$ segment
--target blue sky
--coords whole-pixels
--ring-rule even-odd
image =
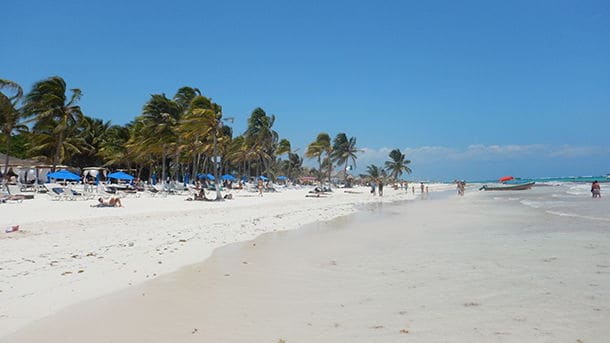
[[[3,4],[0,37],[0,77],[16,81],[28,90],[35,81],[54,75],[61,75],[71,87],[83,89],[81,105],[86,114],[123,125],[137,116],[151,93],[165,93],[170,96],[182,85],[197,87],[224,107],[225,116],[236,117],[235,131],[242,132],[248,114],[258,105],[277,117],[275,128],[301,150],[322,130],[334,135],[341,131],[358,138],[358,145],[366,150],[359,159],[359,169],[370,163],[382,164],[391,148],[401,148],[412,160],[413,178],[438,179],[484,179],[506,174],[521,176],[599,175],[610,172],[610,4],[605,1],[291,1],[152,1],[14,1]]]

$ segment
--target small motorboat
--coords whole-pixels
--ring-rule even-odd
[[[493,191],[518,190],[527,190],[531,188],[536,183],[533,181],[530,182],[520,183],[507,184],[495,185],[490,186],[486,185],[483,186],[478,190]]]

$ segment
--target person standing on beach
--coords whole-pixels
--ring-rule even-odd
[[[421,182],[420,185],[421,192],[423,195],[425,187],[423,182]]]
[[[371,187],[371,194],[375,195],[376,193],[376,184],[374,180],[372,180],[370,185]]]
[[[594,198],[601,198],[601,188],[599,183],[597,182],[599,181],[594,181],[591,186],[591,191],[593,199]]]
[[[259,196],[262,197],[263,195],[263,189],[264,185],[262,179],[259,179],[257,185],[259,193]]]
[[[457,181],[456,180],[457,184],[458,195],[463,196],[465,192],[465,182],[463,181]]]
[[[383,196],[383,188],[384,186],[383,179],[380,178],[378,183],[379,191],[379,196]]]
[[[412,186],[412,194],[415,194],[415,188],[416,187]]]

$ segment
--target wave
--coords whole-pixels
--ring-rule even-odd
[[[572,217],[585,219],[601,221],[606,221],[610,222],[610,218],[599,217],[582,215],[571,213],[547,210],[546,212],[550,214],[559,216],[568,217]]]
[[[586,195],[590,194],[590,186],[587,184],[577,184],[579,185],[574,185],[568,188],[569,189],[564,192],[571,195]]]
[[[530,200],[523,200],[519,202],[526,206],[528,206],[534,208],[550,208],[560,206],[565,204],[567,202],[563,201],[552,201],[546,200],[542,201]]]

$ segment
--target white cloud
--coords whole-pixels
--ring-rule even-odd
[[[457,160],[491,160],[500,158],[502,159],[523,157],[524,156],[542,153],[548,148],[544,145],[535,144],[531,145],[471,145],[463,150],[458,150],[447,157]]]
[[[575,146],[565,145],[552,150],[547,156],[552,157],[569,158],[595,156],[606,155],[610,154],[610,146]]]
[[[392,149],[385,147],[377,149],[371,148],[361,148],[362,152],[358,156],[357,161],[357,166],[362,170],[364,166],[372,164],[382,165],[384,161],[386,161],[390,152]]]
[[[600,169],[597,165],[591,165],[582,166],[582,160],[591,157],[590,161],[598,161],[610,158],[610,146],[580,146],[568,145],[556,146],[537,144],[519,145],[515,144],[501,145],[490,145],[474,144],[460,148],[454,148],[443,146],[430,146],[408,147],[401,149],[408,159],[412,161],[410,165],[414,173],[411,177],[433,177],[450,179],[457,175],[474,178],[487,177],[491,175],[502,174],[511,169],[534,175],[546,175],[550,171],[544,170],[545,166],[551,166],[566,165],[573,169],[581,168],[587,172]],[[378,148],[364,147],[358,156],[356,174],[364,172],[367,166],[372,164],[383,166],[393,148],[385,147]],[[317,167],[317,162],[308,160],[307,165]]]
[[[419,164],[426,164],[443,160],[463,161],[479,161],[502,160],[502,161],[527,157],[568,158],[593,156],[606,155],[610,154],[610,147],[604,146],[571,146],[567,145],[556,147],[541,144],[519,145],[488,145],[474,144],[461,149],[442,146],[432,146],[410,147],[402,149],[407,158]],[[372,148],[363,148],[363,153],[359,154],[358,162],[360,165],[377,164],[381,164],[388,159],[389,152],[393,149],[385,147],[376,149]]]

